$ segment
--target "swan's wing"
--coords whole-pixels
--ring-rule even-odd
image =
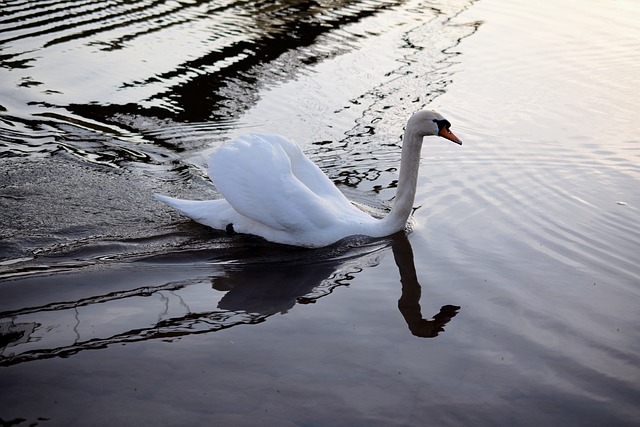
[[[292,172],[299,180],[313,192],[321,197],[331,199],[333,203],[337,203],[343,206],[346,204],[352,205],[346,198],[316,164],[311,161],[302,151],[299,146],[281,135],[253,134],[258,137],[272,144],[276,144],[282,147],[282,148],[290,159]]]
[[[209,160],[209,174],[217,189],[237,212],[260,223],[279,230],[301,231],[324,228],[343,220],[350,213],[352,217],[357,211],[318,168],[300,152],[299,148],[284,138],[253,134],[238,139],[214,153]]]

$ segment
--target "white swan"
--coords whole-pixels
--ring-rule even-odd
[[[323,247],[349,236],[360,235],[383,237],[404,229],[412,211],[416,187],[423,136],[438,135],[461,145],[461,141],[450,131],[450,123],[435,111],[419,111],[410,118],[405,129],[396,198],[390,213],[382,219],[377,219],[362,211],[350,202],[321,170],[304,155],[298,146],[282,136],[259,134],[246,135],[223,147],[212,155],[208,163],[209,176],[224,199],[202,201],[182,200],[156,194],[157,199],[171,206],[197,222],[218,229],[260,236],[272,242],[308,247]]]

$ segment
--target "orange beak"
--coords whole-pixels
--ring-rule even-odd
[[[448,128],[444,127],[443,126],[438,135],[447,139],[460,145],[462,145],[462,143]]]

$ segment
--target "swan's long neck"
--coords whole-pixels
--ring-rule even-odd
[[[407,221],[412,212],[415,197],[420,159],[420,155],[423,139],[423,135],[417,132],[410,120],[406,127],[404,135],[397,191],[394,203],[391,212],[380,222],[384,229],[391,233],[404,230]]]

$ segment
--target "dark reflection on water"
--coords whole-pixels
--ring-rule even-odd
[[[108,102],[78,103],[70,99],[64,104],[77,113],[103,119],[117,112],[135,113],[193,121],[227,118],[246,108],[255,101],[257,92],[271,81],[281,81],[292,78],[304,67],[348,50],[366,35],[336,30],[402,3],[402,1],[354,1],[344,0],[327,2],[289,1],[241,1],[153,2],[137,1],[115,4],[110,1],[99,1],[70,8],[55,3],[15,2],[2,9],[6,16],[0,22],[0,46],[5,46],[0,57],[3,67],[16,70],[34,68],[37,72],[43,52],[57,53],[64,46],[86,49],[91,57],[105,56],[119,58],[118,52],[138,52],[141,45],[145,46],[140,59],[126,58],[138,65],[115,83],[106,78],[103,82],[95,64],[89,63],[87,71],[96,74],[95,84],[116,84],[118,90],[134,92],[136,88],[159,88],[145,99],[145,108],[133,99],[129,102]],[[17,83],[24,88],[34,87],[54,98],[72,98],[73,88],[56,85],[51,86],[44,75],[23,77]],[[163,45],[156,37],[173,37],[177,32],[185,40]],[[169,69],[160,61],[151,59],[149,49],[160,49],[153,53],[173,63]],[[331,42],[317,43],[319,36],[332,31]],[[118,64],[112,64],[113,70],[118,73]],[[158,69],[149,72],[154,63]],[[45,101],[35,101],[42,106]]]
[[[402,286],[402,295],[398,302],[398,307],[413,335],[425,338],[432,338],[444,331],[444,326],[457,314],[461,307],[453,305],[444,305],[431,321],[423,318],[421,310],[420,303],[422,288],[418,282],[417,275],[413,258],[413,251],[407,238],[397,238],[392,246],[395,261],[399,269]]]
[[[364,268],[377,264],[376,258],[391,245],[402,285],[402,293],[398,306],[412,334],[421,337],[436,337],[461,307],[450,305],[444,306],[432,320],[423,319],[420,307],[421,287],[418,283],[411,245],[404,232],[379,241],[366,239],[355,244],[350,251],[345,251],[343,241],[337,251],[343,255],[337,259],[335,249],[308,250],[290,249],[269,252],[270,261],[260,257],[221,267],[202,265],[192,268],[193,278],[167,282],[161,285],[136,287],[136,263],[130,265],[126,280],[134,286],[105,294],[88,296],[74,301],[56,301],[37,306],[5,308],[12,305],[8,300],[3,305],[6,311],[0,312],[0,366],[6,366],[54,357],[66,357],[88,349],[102,349],[108,346],[157,339],[173,339],[187,335],[207,333],[238,325],[262,323],[275,313],[285,314],[298,303],[307,304],[332,293],[337,286],[348,286],[353,277]],[[81,332],[85,312],[88,318],[85,322],[92,323],[91,312],[95,305],[112,304],[122,310],[130,310],[139,304],[146,310],[160,309],[155,324],[126,324],[128,329],[107,337],[85,338]],[[198,301],[189,299],[189,287],[209,282],[211,289],[224,292],[214,308],[208,306],[203,310],[195,311],[190,306]],[[179,316],[170,315],[168,298],[178,300],[187,312]],[[14,286],[29,288],[39,279],[35,277],[18,279]],[[165,264],[184,263],[184,256],[173,258],[168,254],[162,257]],[[91,272],[84,272],[81,276],[83,281],[94,282]],[[166,300],[164,304],[149,304],[145,299],[156,299]],[[217,271],[213,277],[206,277],[206,270],[212,268]],[[108,275],[97,280],[117,279],[118,275]],[[38,343],[55,342],[51,347]],[[146,259],[142,264],[152,263],[153,259]],[[140,268],[140,276],[145,274],[144,268]],[[73,343],[65,343],[71,336]],[[207,294],[198,297],[208,299]],[[40,347],[35,349],[27,349],[31,346]]]

